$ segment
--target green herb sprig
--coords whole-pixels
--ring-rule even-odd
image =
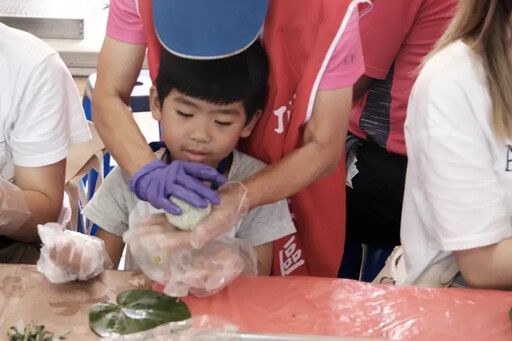
[[[72,331],[68,330],[64,331],[55,333],[45,330],[45,325],[35,325],[29,324],[25,326],[23,320],[20,320],[17,326],[11,326],[7,333],[10,341],[57,341],[66,339],[66,336]]]

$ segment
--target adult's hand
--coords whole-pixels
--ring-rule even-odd
[[[229,183],[219,190],[220,204],[214,207],[211,214],[200,223],[192,230],[190,240],[191,245],[197,249],[201,248],[209,241],[214,239],[223,233],[230,231],[249,211],[250,206],[247,188],[240,182]]]
[[[56,223],[48,223],[37,227],[43,245],[40,258],[38,262],[38,270],[46,276],[52,283],[63,283],[75,280],[87,280],[100,274],[106,269],[112,268],[112,263],[105,249],[104,241],[96,237],[73,231],[67,230],[62,226]]]
[[[241,183],[228,183],[219,190],[220,204],[214,207],[210,216],[205,219],[191,231],[182,231],[178,230],[168,222],[163,214],[154,215],[147,217],[141,219],[136,228],[127,232],[123,237],[124,241],[129,245],[133,254],[137,253],[144,254],[157,254],[160,252],[174,252],[187,247],[191,246],[196,249],[203,247],[207,242],[214,239],[220,235],[229,231],[245,216],[249,209],[249,205],[246,187]]]
[[[183,161],[177,160],[167,164],[160,160],[154,160],[141,168],[131,177],[130,184],[130,188],[137,196],[139,199],[150,202],[154,207],[163,209],[172,214],[177,215],[182,213],[180,208],[168,199],[172,196],[187,202],[193,206],[201,208],[206,208],[209,202],[217,206],[220,201],[218,195],[201,181],[208,181],[220,185],[225,184],[225,178],[212,167],[200,163]]]

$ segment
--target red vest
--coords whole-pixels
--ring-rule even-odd
[[[335,40],[351,0],[297,0],[293,1],[271,0],[264,28],[264,44],[270,59],[269,102],[250,139],[241,143],[241,150],[269,164],[278,161],[302,145],[303,126],[310,116],[318,85],[326,65],[328,50],[336,45]],[[345,166],[344,157],[333,174],[312,184],[290,199],[290,207],[298,233],[275,242],[273,270],[273,275],[302,275],[306,274],[328,277],[336,277],[342,256],[345,236]],[[139,0],[139,9],[145,30],[148,47],[148,58],[152,80],[157,76],[161,46],[154,31],[151,1]]]

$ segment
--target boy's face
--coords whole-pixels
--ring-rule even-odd
[[[245,109],[242,101],[226,105],[218,105],[185,95],[173,88],[165,99],[161,108],[155,86],[152,86],[150,96],[152,113],[154,118],[160,122],[163,139],[170,151],[173,160],[193,161],[207,164],[213,167],[217,167],[218,163],[232,152],[241,137],[248,137],[251,133],[259,115],[255,115],[251,121],[246,123]]]

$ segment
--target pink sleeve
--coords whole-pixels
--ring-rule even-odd
[[[123,42],[135,44],[145,44],[146,42],[144,29],[138,12],[136,0],[110,0],[109,15],[107,23],[107,36]]]
[[[361,38],[359,28],[359,12],[354,10],[350,18],[346,28],[339,41],[327,66],[319,86],[319,90],[336,89],[354,85],[359,78],[364,74],[365,68],[362,50]]]

